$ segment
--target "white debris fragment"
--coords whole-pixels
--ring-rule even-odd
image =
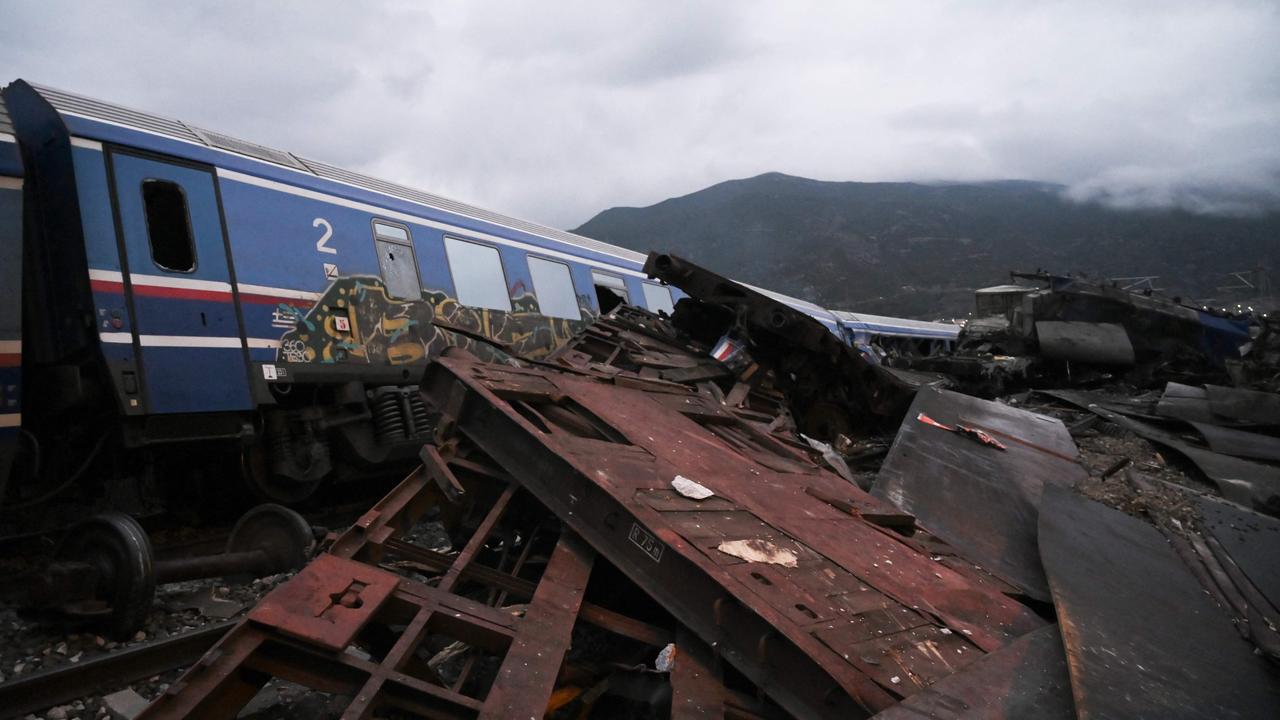
[[[672,481],[672,487],[683,496],[696,500],[702,500],[715,495],[711,490],[693,480],[677,474]]]
[[[658,672],[669,672],[674,668],[676,653],[676,647],[674,643],[668,643],[660,652],[655,660],[655,667]]]
[[[146,707],[149,702],[131,688],[126,689],[104,696],[103,702],[110,715],[117,720],[134,720]]]
[[[797,567],[798,557],[793,551],[780,547],[769,541],[758,539],[723,541],[716,548],[721,552],[751,562],[759,562],[779,565],[791,568]]]

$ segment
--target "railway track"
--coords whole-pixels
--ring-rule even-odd
[[[0,707],[5,717],[17,717],[116,688],[195,662],[234,625],[235,621],[226,621],[121,650],[76,664],[67,664],[0,683]]]

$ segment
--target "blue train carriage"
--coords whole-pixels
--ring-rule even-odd
[[[885,354],[928,356],[951,350],[959,335],[961,327],[955,324],[924,321],[836,310],[832,312],[840,324],[842,337],[871,360],[878,363]]]
[[[70,484],[87,472],[124,486],[165,488],[165,477],[191,477],[193,443],[205,465],[242,470],[265,496],[288,503],[305,499],[325,479],[357,479],[398,470],[398,462],[411,463],[429,424],[415,386],[428,359],[455,345],[494,360],[548,353],[597,316],[621,302],[669,312],[680,293],[643,276],[644,255],[501,215],[154,115],[15,80],[2,92],[26,169],[26,233],[2,213],[5,287],[21,287],[28,318],[23,345],[0,345],[0,350],[26,349],[19,364],[27,371],[29,407],[21,425],[36,446],[68,448],[58,462],[18,461],[12,475],[25,486],[9,494],[11,508]],[[17,337],[16,315],[0,315],[0,338]],[[116,488],[107,495],[146,498],[147,493]],[[168,483],[175,495],[193,496],[184,483]],[[0,168],[21,169],[11,152]]]
[[[0,288],[4,288],[11,300],[0,305],[0,497],[2,497],[12,461],[18,449],[21,423],[21,382],[22,362],[21,303],[12,301],[16,297],[21,297],[22,283],[21,245],[23,216],[22,209],[23,176],[22,165],[16,138],[4,104],[0,101]]]

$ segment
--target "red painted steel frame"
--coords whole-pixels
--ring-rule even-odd
[[[433,364],[423,382],[427,398],[450,398],[449,421],[583,538],[788,711],[800,717],[851,717],[883,709],[1044,623],[1021,604],[919,552],[890,531],[842,511],[815,496],[845,497],[862,507],[888,507],[700,395],[668,386],[651,391],[555,372],[488,365],[456,355]],[[740,560],[715,549],[723,540],[762,540],[790,554],[796,567]],[[689,500],[670,489],[676,474],[697,480],[717,495],[705,501]]]

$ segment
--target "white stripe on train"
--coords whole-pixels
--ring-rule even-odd
[[[226,348],[241,348],[245,346],[239,337],[221,336],[194,336],[146,334],[139,336],[140,344],[144,347]],[[132,344],[133,340],[132,334],[127,332],[103,332],[98,335],[102,342],[114,344]],[[245,341],[250,349],[277,349],[280,345],[279,339],[250,337]]]

